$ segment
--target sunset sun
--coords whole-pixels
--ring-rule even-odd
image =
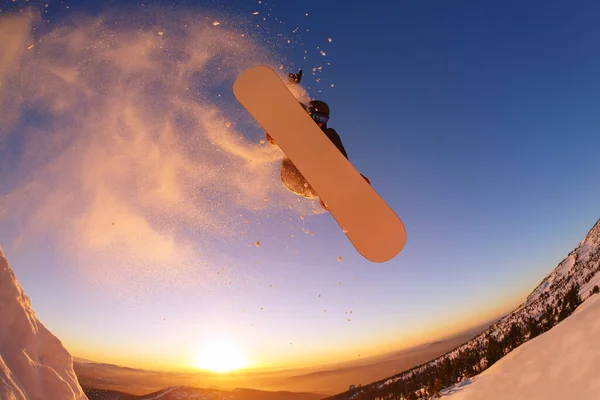
[[[194,363],[196,368],[208,370],[214,372],[223,373],[233,371],[248,366],[248,361],[242,349],[232,341],[227,339],[217,339],[206,342],[197,353]]]

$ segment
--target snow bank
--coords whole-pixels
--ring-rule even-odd
[[[88,400],[81,388],[75,375],[71,356],[61,343],[37,318],[31,307],[29,299],[19,285],[1,249],[0,250],[0,400]]]
[[[442,392],[444,398],[448,397],[452,400],[488,399],[509,399],[513,400],[524,399],[587,399],[598,398],[600,390],[600,295],[594,295],[586,301],[570,316],[547,332],[518,347],[487,370],[466,382],[457,385]]]

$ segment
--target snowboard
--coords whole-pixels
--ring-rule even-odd
[[[276,72],[267,66],[256,66],[241,73],[233,84],[233,92],[235,97],[264,130],[268,132],[285,154],[294,164],[326,205],[329,211],[357,251],[364,257],[373,262],[385,262],[396,256],[404,247],[406,240],[405,228],[400,218],[336,147],[309,116]]]

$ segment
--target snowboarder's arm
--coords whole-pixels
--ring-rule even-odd
[[[335,130],[331,128],[327,128],[325,131],[326,134],[330,139],[336,146],[344,156],[348,159],[348,156],[343,145],[340,137]],[[371,184],[370,179],[365,176],[362,173],[361,176],[366,180],[369,185]],[[328,208],[323,207],[326,209]]]

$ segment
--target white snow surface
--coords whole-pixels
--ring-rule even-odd
[[[591,289],[596,285],[600,286],[600,221],[599,219],[586,236],[570,254],[552,270],[519,307],[490,326],[487,330],[464,344],[446,354],[419,366],[391,377],[376,385],[382,390],[385,386],[410,378],[414,374],[419,374],[429,367],[440,364],[446,358],[454,358],[462,351],[469,350],[484,351],[488,341],[488,336],[493,337],[497,340],[502,340],[513,324],[523,327],[530,318],[539,319],[547,307],[556,308],[567,291],[574,285],[579,285],[579,294],[584,303],[589,299],[595,298],[597,295],[591,296]],[[467,386],[479,378],[472,378],[455,385],[451,388],[454,392],[459,385]],[[485,366],[485,357],[479,361],[479,367]],[[544,398],[543,396],[539,397],[534,396],[531,398]],[[600,399],[600,395],[590,398],[596,398]],[[512,357],[512,351],[507,357]],[[508,396],[500,398],[511,398]],[[599,344],[594,345],[600,348]]]
[[[0,250],[0,400],[87,400],[73,370],[72,357],[57,338],[38,320],[30,305],[30,301],[20,286],[1,249]]]
[[[597,272],[598,257],[600,245],[600,219],[578,245],[543,281],[528,297],[526,303],[521,306],[532,304],[542,296],[552,291],[556,285],[569,280],[564,278],[570,278],[574,275],[583,275]],[[580,288],[580,294],[584,300],[589,294],[589,289],[599,282],[600,274],[596,273],[591,282],[584,283]]]
[[[457,400],[484,399],[488,400],[505,399],[517,400],[522,399],[543,399],[547,400],[560,399],[600,399],[600,295],[593,295],[576,309],[574,313],[550,330],[515,349],[479,375],[442,391],[442,397]]]

